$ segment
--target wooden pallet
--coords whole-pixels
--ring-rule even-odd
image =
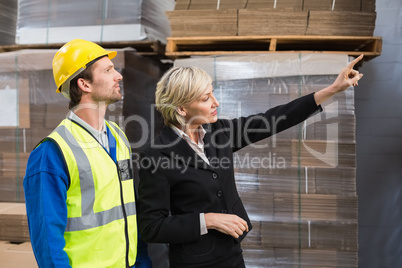
[[[165,56],[172,58],[177,58],[193,56],[240,54],[269,53],[292,52],[309,52],[332,53],[346,53],[351,56],[365,55],[365,60],[369,60],[380,55],[382,48],[382,38],[370,36],[369,37],[341,36],[304,36],[230,36],[208,37],[171,37],[167,38],[167,42]]]
[[[112,49],[130,47],[135,49],[140,55],[152,57],[164,57],[165,47],[160,41],[151,41],[145,40],[147,41],[131,41],[109,42],[103,42],[98,44],[107,49]],[[39,44],[17,45],[10,45],[0,46],[0,52],[5,52],[16,51],[24,49],[58,49],[65,44],[63,43],[57,43],[53,44]]]

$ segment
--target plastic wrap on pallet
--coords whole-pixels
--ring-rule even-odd
[[[16,44],[37,44],[64,43],[76,38],[80,38],[96,42],[105,42],[128,41],[148,39],[164,41],[170,34],[170,30],[167,26],[165,12],[174,8],[174,0],[157,1],[145,0],[137,0],[133,1],[125,0],[116,2],[107,0],[100,1],[96,0],[83,1],[77,0],[66,1],[54,0],[18,0],[18,7],[17,31]],[[152,21],[149,19],[152,15]]]
[[[1,24],[0,31],[0,45],[11,45],[15,43],[16,28],[17,12],[17,1],[11,0],[4,0],[0,1],[0,26]]]
[[[142,14],[141,23],[144,25],[146,34],[154,39],[159,40],[163,43],[167,42],[165,38],[171,36],[171,30],[168,18],[165,13],[166,11],[170,11],[174,10],[175,4],[175,0],[162,1],[142,0]]]
[[[51,62],[57,50],[22,50],[15,52],[0,53],[0,107],[0,202],[24,202],[24,197],[22,183],[29,154],[35,146],[55,128],[66,116],[68,112],[68,101],[60,94],[55,93],[56,88],[51,67]],[[146,91],[150,92],[154,90],[156,82],[165,70],[159,62],[139,56],[134,49],[117,49],[117,55],[113,60],[116,69],[123,73],[123,80],[120,85],[125,99],[108,106],[106,119],[116,122],[124,128],[132,128],[135,124],[134,119],[130,122],[125,119],[138,112],[134,107],[142,107],[151,102],[148,98],[138,98],[137,92],[142,94]],[[138,135],[131,130],[128,138],[135,141]],[[149,118],[151,114],[143,114],[143,118]],[[124,90],[126,84],[128,89]]]
[[[242,243],[247,267],[292,267],[296,265],[304,267],[357,267],[357,218],[355,130],[354,93],[353,87],[333,97],[322,104],[324,111],[285,131],[242,149],[234,154],[237,187],[254,227]],[[207,71],[213,79],[214,93],[220,103],[219,116],[233,118],[263,112],[267,109],[329,86],[349,60],[348,55],[311,53],[278,53],[270,54],[231,56],[201,57],[176,60],[174,66],[198,66]]]

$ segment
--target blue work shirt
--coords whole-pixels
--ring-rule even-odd
[[[62,268],[66,267],[71,268],[68,256],[64,249],[65,245],[64,234],[67,222],[67,208],[66,204],[69,181],[68,170],[62,154],[57,144],[52,141],[48,140],[39,145],[29,156],[25,177],[23,182],[30,237],[34,254],[39,267],[53,267]],[[148,255],[147,244],[142,241],[138,232],[137,257],[134,268],[152,268],[151,260]],[[117,142],[108,130],[109,145],[111,145],[110,152],[115,153],[114,147]],[[112,159],[117,159],[113,155]]]

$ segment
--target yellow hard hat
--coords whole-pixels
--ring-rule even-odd
[[[100,46],[92,42],[80,39],[75,39],[70,41],[61,47],[55,55],[52,62],[53,74],[54,78],[57,88],[56,92],[58,93],[62,92],[68,94],[70,81],[87,67],[87,64],[103,56],[108,56],[110,60],[115,57],[117,53],[116,51],[107,51]],[[64,95],[68,98],[70,97]]]

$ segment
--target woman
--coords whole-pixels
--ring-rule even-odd
[[[263,113],[231,120],[218,119],[217,110],[219,103],[213,94],[212,81],[209,75],[201,69],[188,67],[173,68],[166,73],[157,84],[156,97],[156,104],[164,119],[165,126],[157,137],[142,151],[140,159],[140,177],[138,207],[138,221],[141,235],[144,241],[151,243],[168,243],[170,247],[170,267],[245,267],[240,243],[252,227],[236,188],[232,154],[239,149],[291,127],[303,121],[313,114],[322,110],[320,104],[337,93],[343,91],[352,85],[356,85],[363,75],[352,68],[362,58],[362,54],[342,70],[332,85],[317,92],[299,98],[287,104],[274,107]],[[277,122],[271,118],[282,118]]]

